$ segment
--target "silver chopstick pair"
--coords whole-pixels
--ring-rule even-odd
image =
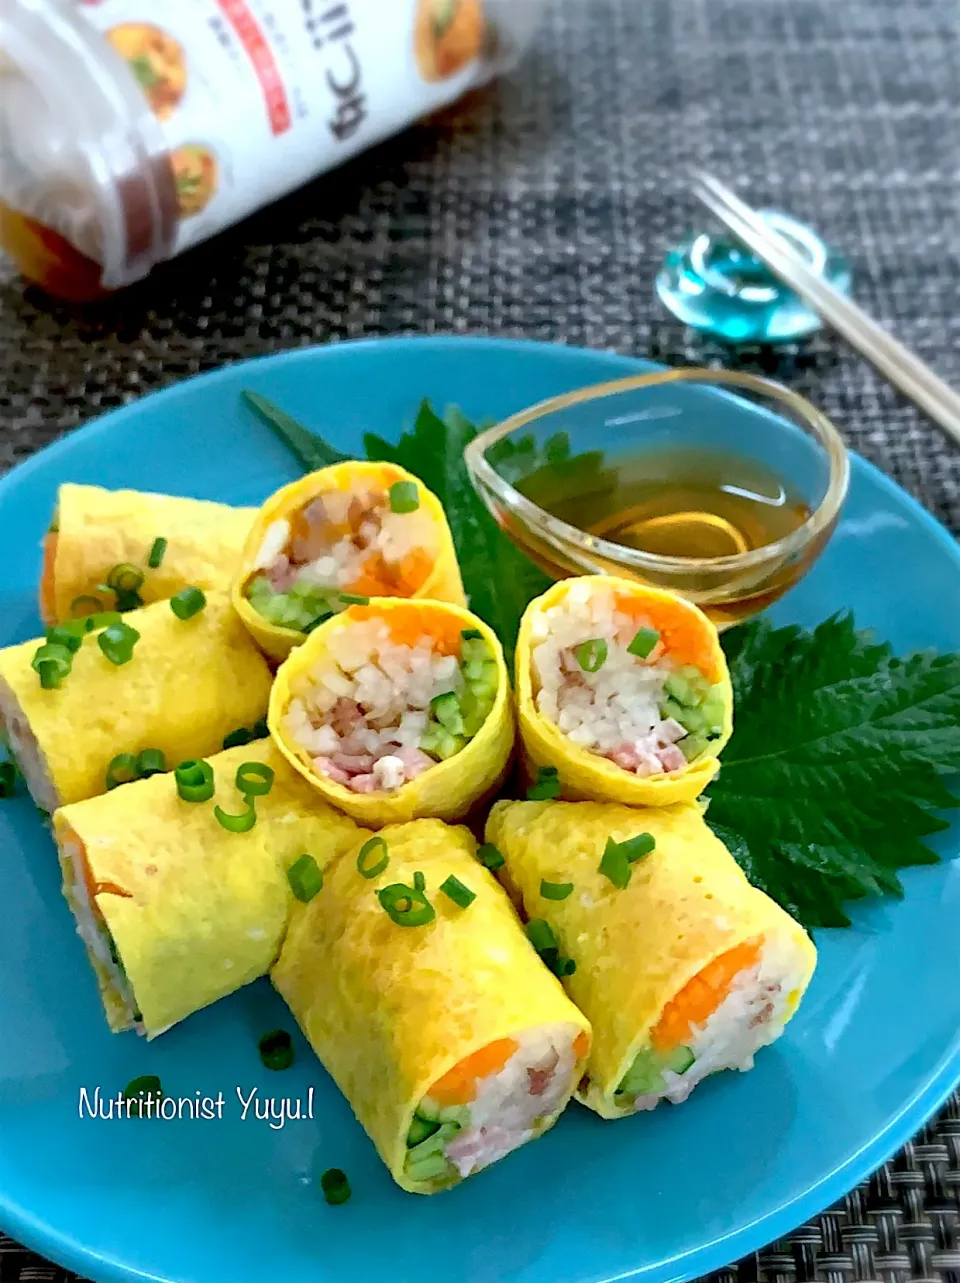
[[[797,250],[769,226],[761,215],[747,205],[710,174],[698,170],[693,177],[693,194],[779,279],[791,288],[814,309],[828,326],[839,334],[907,397],[927,414],[960,446],[960,396],[914,354],[888,333],[852,301],[811,271]]]

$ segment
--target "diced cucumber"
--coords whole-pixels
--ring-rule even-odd
[[[463,719],[463,733],[468,739],[472,739],[480,730],[485,722],[491,710],[493,701],[477,696],[472,688],[468,686],[461,697],[460,702]]]
[[[665,1085],[662,1075],[663,1061],[652,1048],[645,1048],[638,1052],[633,1062],[622,1080],[618,1089],[620,1093],[632,1096],[654,1095],[664,1090]]]
[[[436,696],[431,702],[430,707],[432,713],[441,726],[453,736],[461,736],[464,732],[464,721],[459,699],[455,692],[449,691]]]
[[[678,673],[673,673],[665,680],[664,687],[667,694],[682,705],[689,706],[694,703],[694,692],[690,683]]]
[[[485,640],[481,637],[464,639],[461,646],[460,659],[462,667],[475,662],[480,662],[491,659],[490,649]]]
[[[408,1158],[409,1163],[419,1163],[422,1159],[443,1151],[448,1141],[461,1131],[459,1124],[455,1122],[443,1122],[428,1137],[409,1149]]]
[[[694,1064],[695,1057],[690,1048],[685,1046],[679,1046],[666,1056],[666,1068],[677,1074],[682,1074]]]
[[[432,723],[427,728],[420,742],[420,746],[423,751],[436,757],[441,760],[446,760],[456,755],[465,745],[466,737],[453,735],[437,723]]]
[[[706,728],[710,734],[716,735],[721,733],[725,715],[725,702],[722,690],[715,686],[710,689],[700,709]]]
[[[409,1180],[419,1183],[433,1180],[439,1177],[455,1174],[455,1170],[442,1153],[435,1153],[428,1156],[414,1163],[408,1158],[405,1167],[405,1173]]]
[[[408,1131],[407,1147],[412,1149],[436,1133],[440,1127],[440,1122],[425,1119],[415,1114]]]
[[[428,1121],[434,1121],[442,1123],[456,1123],[462,1127],[466,1125],[469,1120],[469,1108],[462,1106],[442,1106],[438,1104],[429,1097],[423,1097],[416,1111],[416,1115]]]
[[[687,762],[691,762],[701,754],[707,747],[707,737],[701,734],[689,734],[678,742],[678,746],[682,751]]]
[[[688,713],[693,710],[686,708],[671,698],[667,698],[661,706],[660,709],[661,716],[665,719],[672,718],[685,726],[685,719]]]

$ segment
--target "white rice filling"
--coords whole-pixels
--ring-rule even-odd
[[[779,1039],[795,1006],[790,1000],[803,981],[803,964],[790,940],[765,940],[758,962],[736,976],[726,997],[703,1024],[692,1028],[692,1035],[685,1043],[695,1057],[693,1064],[682,1074],[663,1070],[664,1089],[661,1093],[624,1100],[625,1106],[636,1111],[652,1110],[662,1099],[681,1104],[704,1078],[720,1070],[733,1069],[745,1072],[753,1068],[755,1052]]]
[[[536,615],[532,627],[532,660],[537,709],[542,716],[557,726],[573,744],[611,760],[641,777],[683,769],[687,763],[679,744],[688,733],[674,718],[662,718],[660,710],[665,700],[665,683],[676,669],[659,641],[646,659],[633,655],[626,649],[642,626],[652,627],[649,621],[616,610],[613,591],[575,583],[561,602]],[[607,657],[595,673],[584,670],[575,654],[581,643],[597,640],[607,642]]]
[[[518,1037],[519,1047],[500,1071],[482,1080],[476,1097],[469,1107],[469,1123],[446,1144],[444,1152],[462,1179],[499,1160],[537,1135],[554,1120],[572,1088],[576,1063],[573,1042],[579,1031],[571,1026],[548,1026],[528,1030]]]
[[[433,558],[437,550],[437,534],[433,521],[422,505],[410,513],[395,513],[390,509],[388,493],[382,492],[364,494],[336,490],[325,492],[304,506],[303,512],[317,538],[309,544],[319,543],[323,549],[316,555],[305,554],[305,542],[294,535],[292,519],[278,518],[267,528],[252,567],[256,571],[267,571],[276,591],[288,591],[295,582],[317,588],[336,588],[346,591],[360,582],[371,558],[378,556],[390,567],[399,566],[410,553],[422,548]],[[337,538],[323,539],[323,531],[329,527],[350,529]]]
[[[418,747],[429,723],[431,700],[449,691],[461,695],[465,685],[456,656],[439,655],[426,635],[413,646],[392,642],[388,626],[379,619],[354,622],[332,633],[326,655],[292,683],[292,697],[282,722],[284,733],[311,762],[317,772],[360,792],[393,791],[436,763]]]
[[[17,764],[35,804],[51,816],[61,804],[42,751],[19,702],[11,687],[4,679],[0,678],[0,732]]]

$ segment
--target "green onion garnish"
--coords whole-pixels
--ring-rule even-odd
[[[584,672],[595,673],[603,666],[608,656],[608,644],[606,640],[601,638],[594,638],[579,644],[575,649],[575,656],[580,667]]]
[[[14,795],[18,771],[14,761],[0,761],[0,799],[12,797]]]
[[[656,840],[651,834],[645,832],[623,841],[619,845],[625,852],[629,863],[633,863],[643,858],[652,852],[656,846]]]
[[[290,1068],[294,1062],[295,1057],[291,1034],[281,1029],[277,1029],[261,1037],[258,1044],[261,1061],[266,1068],[275,1071],[282,1071]]]
[[[163,537],[157,537],[152,544],[149,554],[147,563],[149,568],[154,569],[159,568],[163,560],[167,546],[167,539]]]
[[[526,924],[525,929],[527,936],[537,953],[542,955],[545,951],[557,949],[557,943],[553,932],[548,923],[542,920],[531,920]]]
[[[608,837],[605,847],[604,852],[597,870],[604,876],[618,889],[625,889],[629,884],[632,871],[630,861],[624,845]]]
[[[106,772],[105,782],[108,791],[120,785],[134,781],[139,777],[138,761],[136,755],[129,752],[125,752],[116,756],[110,763]]]
[[[97,635],[97,642],[105,657],[113,664],[119,666],[128,662],[132,659],[135,646],[140,637],[140,633],[122,621],[110,625]]]
[[[369,604],[370,600],[369,596],[341,592],[337,594],[339,601],[346,605],[359,605],[364,606]]]
[[[384,887],[376,893],[382,907],[395,924],[405,927],[415,927],[424,925],[435,919],[435,911],[422,890],[399,883]]]
[[[628,653],[646,659],[652,652],[662,637],[658,631],[648,627],[640,627],[627,647]]]
[[[251,731],[243,727],[241,727],[225,736],[222,742],[222,746],[224,750],[230,749],[234,747],[244,746],[253,741],[254,737]]]
[[[451,873],[440,886],[439,890],[459,907],[465,909],[475,900],[476,894]]]
[[[158,1105],[162,1097],[162,1087],[160,1079],[155,1075],[146,1075],[135,1078],[127,1085],[123,1092],[123,1098],[136,1106],[130,1113],[142,1117],[145,1099],[156,1098]]]
[[[481,631],[477,629],[471,628],[467,629],[461,630],[461,637],[463,641],[478,640],[483,640],[483,635]]]
[[[148,778],[153,775],[166,772],[167,768],[165,755],[162,750],[149,748],[141,751],[137,758],[137,765],[138,773],[141,778]]]
[[[356,867],[364,878],[371,879],[377,876],[385,870],[389,862],[389,855],[386,841],[381,836],[374,836],[362,845],[356,858]]]
[[[561,978],[571,975],[576,971],[576,963],[572,958],[566,957],[558,954],[558,955],[552,967],[554,974]]]
[[[287,874],[289,884],[294,897],[302,903],[309,903],[323,887],[323,872],[312,855],[305,853],[298,858],[290,867]]]
[[[205,594],[199,587],[191,586],[182,590],[170,599],[170,606],[174,614],[181,620],[188,620],[204,609],[206,602]]]
[[[424,892],[426,886],[424,874],[420,871],[416,871],[413,876],[413,886],[415,891],[420,892]]]
[[[347,1202],[352,1194],[347,1176],[341,1169],[331,1168],[324,1172],[321,1177],[321,1186],[326,1202],[331,1205],[339,1205]]]
[[[420,502],[418,487],[415,482],[402,480],[394,483],[389,489],[389,502],[391,512],[399,514],[411,513],[419,508]]]
[[[494,871],[504,866],[505,860],[502,854],[495,845],[488,843],[484,843],[479,848],[477,852],[477,857],[481,863],[489,870]]]
[[[144,604],[139,591],[145,578],[144,573],[140,568],[130,563],[119,563],[108,572],[105,585],[100,586],[115,594],[117,610],[124,611],[137,608]]]
[[[242,763],[238,768],[235,777],[236,788],[246,797],[266,796],[271,791],[275,777],[275,771],[267,765],[256,761]]]
[[[527,791],[527,801],[553,800],[559,797],[561,789],[557,768],[553,767],[543,767],[538,770],[536,781]]]
[[[542,879],[540,885],[540,894],[543,898],[556,901],[560,901],[564,900],[572,893],[574,884],[570,882],[561,883]]]
[[[45,632],[46,643],[63,646],[73,654],[80,649],[85,631],[85,621],[77,621],[73,624],[68,623],[51,627]]]
[[[84,594],[73,599],[70,606],[71,615],[77,617],[83,617],[93,613],[103,611],[104,605],[100,597]]]
[[[269,731],[266,715],[255,723],[252,729],[253,738],[258,739],[268,737]]]
[[[257,818],[255,807],[252,797],[246,796],[247,805],[245,810],[239,814],[235,814],[224,811],[218,804],[214,806],[214,815],[219,824],[226,830],[233,833],[244,833],[249,831],[255,826]]]
[[[174,772],[178,795],[187,802],[198,803],[207,801],[213,797],[215,789],[215,779],[212,767],[204,759],[195,759],[179,763]]]
[[[31,666],[38,674],[42,688],[49,690],[59,688],[72,669],[73,655],[71,650],[64,646],[52,643],[45,643],[38,648],[31,662]]]

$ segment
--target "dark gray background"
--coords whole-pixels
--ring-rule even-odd
[[[317,342],[399,332],[499,334],[553,340],[690,363],[718,358],[665,316],[652,294],[653,276],[667,248],[700,219],[684,187],[684,168],[695,161],[713,170],[755,204],[775,204],[812,223],[853,257],[858,300],[955,385],[960,386],[960,6],[956,0],[556,0],[524,67],[487,95],[400,137],[191,254],[96,312],[78,312],[45,299],[0,262],[0,471],[100,411],[224,362]],[[921,1139],[837,1208],[728,1273],[732,1281],[960,1279],[960,1101],[955,1100]],[[895,477],[955,532],[960,531],[960,455],[855,356],[827,338],[762,366],[813,398],[856,448]],[[0,1283],[61,1283],[67,1276],[0,1236]]]

